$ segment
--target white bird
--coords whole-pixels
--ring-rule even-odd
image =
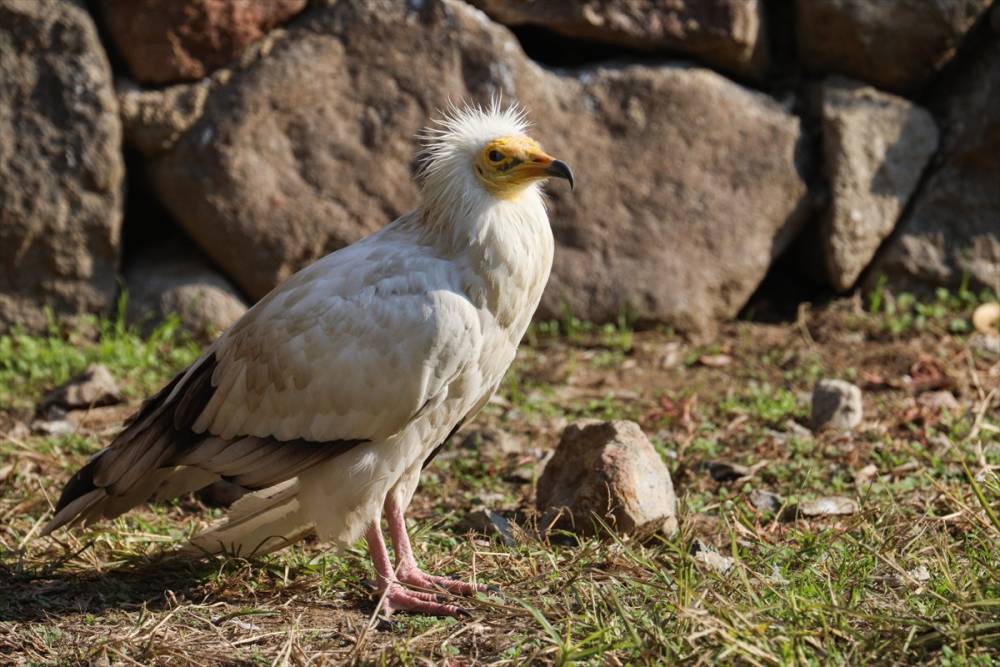
[[[470,594],[483,587],[423,573],[415,561],[403,517],[417,486],[420,472],[451,433],[481,410],[500,384],[543,293],[553,260],[553,239],[543,201],[541,182],[552,176],[574,182],[569,166],[547,154],[527,135],[523,113],[494,103],[490,108],[455,109],[425,133],[419,206],[368,237],[322,258],[279,285],[206,349],[200,358],[141,406],[110,445],[98,453],[66,484],[46,533],[67,524],[117,516],[138,504],[191,492],[221,478],[255,490],[232,505],[227,521],[192,539],[194,547],[213,552],[266,553],[313,533],[342,547],[366,537],[385,611],[404,610],[453,615],[464,613],[459,606],[440,603],[428,589]],[[385,517],[397,559],[394,569],[380,528]]]

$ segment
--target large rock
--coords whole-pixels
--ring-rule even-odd
[[[871,260],[881,243],[893,230],[899,216],[916,188],[924,169],[938,144],[938,130],[930,113],[903,99],[845,79],[830,79],[822,87],[821,115],[824,162],[830,187],[830,202],[821,222],[821,237],[827,278],[832,286],[839,291],[848,291]]]
[[[122,210],[123,159],[121,153],[121,130],[109,65],[92,22],[82,4],[66,0],[0,0],[0,267],[0,328],[16,323],[38,330],[46,325],[46,307],[58,314],[105,311],[114,302]]]
[[[796,0],[796,11],[798,19],[797,36],[801,61],[807,69],[844,74],[895,92],[913,92],[923,85],[953,57],[963,37],[981,15],[990,8],[991,0]]]
[[[125,283],[128,291],[127,318],[130,324],[149,329],[173,315],[178,317],[183,327],[202,340],[212,340],[246,312],[247,306],[235,288],[206,261],[198,251],[178,242],[170,242],[144,252],[130,261],[125,270]]]
[[[603,422],[595,420],[583,420],[569,425],[564,431],[557,449],[548,462],[538,482],[536,504],[544,527],[556,522],[582,534],[593,534],[598,519],[617,532],[628,534],[646,534],[660,531],[670,534],[677,530],[676,500],[670,475],[661,458],[637,424],[630,421]]]
[[[718,321],[735,316],[800,227],[806,187],[801,175],[800,132],[798,120],[769,98],[747,90],[705,69],[633,66],[584,72],[554,109],[533,106],[542,137],[550,139],[580,174],[576,193],[554,189],[551,220],[559,244],[555,269],[542,303],[542,315],[558,315],[566,310],[591,320],[611,320],[626,311],[639,320],[664,322],[686,332],[706,332]]]
[[[225,76],[216,75],[194,84],[182,84],[161,88],[143,88],[123,76],[116,84],[125,140],[132,146],[148,157],[152,157],[170,149],[191,126],[200,119],[209,93]],[[228,70],[218,73],[228,75]]]
[[[533,133],[580,174],[576,193],[553,187],[551,217],[559,245],[552,284],[543,301],[544,313],[560,313],[565,307],[592,321],[612,319],[627,310],[640,319],[667,322],[686,331],[706,329],[739,310],[799,226],[798,210],[806,189],[799,168],[800,129],[797,119],[768,97],[745,89],[708,70],[681,66],[600,67],[560,74],[541,69],[526,57],[510,32],[461,1],[427,0],[419,11],[388,0],[367,0],[317,7],[288,30],[268,55],[211,88],[197,122],[182,114],[190,126],[170,148],[150,161],[151,182],[172,214],[241,288],[258,298],[299,267],[374,230],[417,203],[413,175],[416,134],[447,100],[486,100],[498,90],[527,109],[536,126]]]
[[[639,50],[668,52],[688,55],[718,67],[747,75],[760,76],[767,64],[767,45],[763,3],[758,0],[607,0],[600,2],[589,0],[470,0],[496,20],[510,26],[531,25],[543,27],[570,37],[604,42]]]
[[[1000,133],[1000,44],[994,40],[979,60],[961,74],[949,91],[943,94],[942,124],[943,132],[941,155],[934,170],[916,197],[909,214],[877,264],[872,276],[887,275],[891,284],[901,288],[916,289],[940,286],[956,286],[967,280],[974,289],[987,288],[997,289],[1000,284]]]
[[[307,0],[101,0],[101,10],[107,30],[138,82],[156,84],[197,79],[235,59],[245,48],[271,29],[298,13],[305,7]]]

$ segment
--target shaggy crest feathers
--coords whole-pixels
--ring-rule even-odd
[[[505,106],[497,95],[487,107],[476,105],[458,106],[451,104],[434,123],[417,134],[421,144],[418,179],[421,184],[421,206],[426,222],[439,222],[443,218],[454,220],[465,220],[476,217],[478,211],[494,202],[475,177],[471,166],[476,154],[490,141],[502,137],[524,135],[530,126],[524,111],[514,103]]]
[[[447,110],[441,112],[441,118],[432,120],[432,125],[422,130],[418,136],[422,146],[422,162],[419,174],[426,179],[457,153],[474,153],[489,141],[498,137],[524,135],[530,127],[526,114],[515,102],[505,107],[499,97],[494,97],[489,106],[471,105],[459,107],[452,103]]]

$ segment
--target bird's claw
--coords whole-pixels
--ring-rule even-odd
[[[429,575],[419,570],[411,570],[398,573],[398,581],[427,591],[443,590],[449,593],[465,596],[472,596],[479,592],[490,592],[492,587],[482,584],[473,584],[450,577]]]
[[[462,617],[471,617],[470,611],[456,605],[442,603],[437,601],[437,596],[431,593],[410,590],[395,582],[390,584],[388,590],[383,597],[383,607],[386,618],[396,611],[406,611],[443,616]]]

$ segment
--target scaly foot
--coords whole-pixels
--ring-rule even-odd
[[[463,617],[470,616],[469,612],[459,606],[451,604],[444,604],[437,601],[437,596],[432,593],[409,590],[397,582],[388,583],[388,592],[385,593],[383,605],[386,616],[390,616],[394,611],[405,611],[444,616]]]
[[[366,529],[366,538],[376,574],[376,584],[381,600],[381,605],[386,616],[390,616],[394,611],[405,611],[457,617],[470,615],[467,611],[456,605],[441,603],[433,592],[435,585],[425,576],[421,580],[420,586],[431,589],[427,591],[411,590],[405,588],[399,577],[393,572],[389,556],[377,520]],[[417,571],[420,575],[418,568],[412,567],[403,568],[407,571]]]
[[[412,568],[397,572],[397,578],[400,582],[426,591],[443,590],[453,594],[471,596],[478,592],[486,592],[490,590],[488,586],[480,584],[473,584],[449,577],[429,575],[416,568]]]
[[[397,559],[396,579],[401,582],[426,591],[442,590],[454,594],[471,596],[478,592],[486,592],[493,589],[489,586],[472,584],[448,577],[429,575],[420,570],[415,559],[406,528],[402,507],[391,492],[386,500],[385,508],[391,536]]]

